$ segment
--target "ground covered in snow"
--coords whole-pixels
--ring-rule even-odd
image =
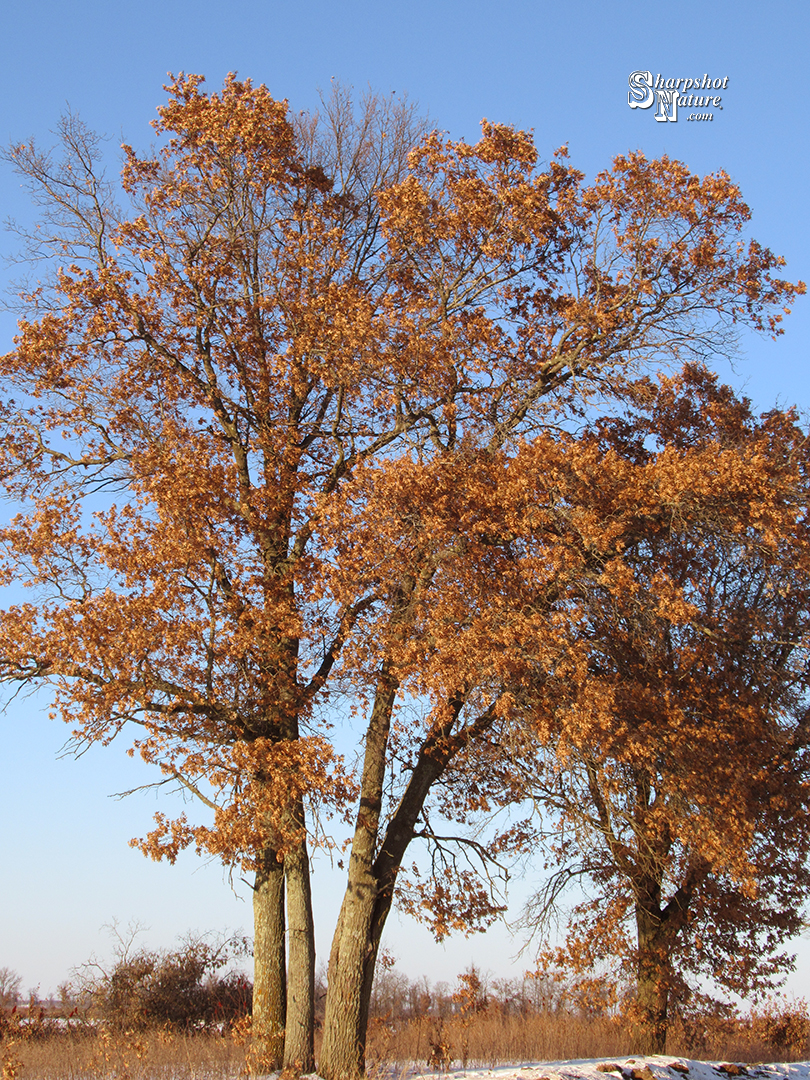
[[[705,1062],[666,1056],[607,1059],[575,1060],[505,1066],[487,1069],[449,1070],[444,1076],[449,1080],[708,1080],[810,1080],[810,1062],[755,1064],[743,1064],[731,1062]],[[404,1073],[405,1080],[435,1080],[437,1073],[415,1069]]]

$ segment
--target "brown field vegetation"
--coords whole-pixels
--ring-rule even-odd
[[[382,971],[375,991],[367,1057],[370,1077],[398,1077],[411,1065],[443,1072],[453,1068],[493,1067],[498,1064],[628,1056],[632,1043],[632,1018],[617,1010],[579,1007],[567,999],[564,991],[533,979],[493,980],[490,985],[473,970],[460,975],[453,989],[442,983],[432,986],[424,979],[411,982],[393,969]],[[3,1080],[80,1080],[114,1076],[122,1080],[156,1080],[182,1077],[224,1080],[251,1074],[252,1060],[249,1016],[224,1022],[205,1018],[186,1023],[152,1022],[129,1028],[109,1016],[102,1018],[98,1000],[81,1015],[76,1002],[42,1003],[35,999],[25,1006],[5,1010],[0,1021],[0,1062]],[[707,1008],[674,1021],[666,1050],[675,1057],[743,1062],[806,1059],[810,1050],[810,1018],[806,1001],[780,1002],[743,1014]]]

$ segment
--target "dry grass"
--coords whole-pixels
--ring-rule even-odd
[[[565,1012],[512,1015],[491,1008],[466,1017],[426,1018],[391,1023],[379,1018],[371,1021],[367,1058],[369,1073],[384,1074],[394,1065],[409,1062],[429,1063],[436,1068],[492,1067],[498,1064],[596,1058],[626,1057],[634,1053],[634,1036],[630,1024],[618,1017],[580,1016]],[[687,1023],[673,1023],[666,1051],[676,1057],[743,1062],[770,1060],[806,1060],[810,1052],[808,1024],[801,1020],[806,1011],[785,1009],[780,1013],[731,1018],[702,1016]]]
[[[29,1035],[9,1032],[0,1044],[3,1080],[97,1080],[114,1077],[118,1080],[173,1080],[177,1078],[207,1080],[234,1080],[245,1072],[246,1054],[244,1040],[215,1034],[156,1031],[142,1032],[118,1032],[102,1029],[98,1031],[75,1031]]]
[[[367,1058],[369,1075],[378,1077],[401,1073],[410,1062],[439,1069],[485,1067],[518,1062],[627,1057],[632,1051],[632,1034],[619,1018],[577,1016],[567,1012],[510,1014],[493,1007],[464,1016],[427,1017],[392,1022],[378,1017],[371,1022]],[[94,1080],[114,1077],[119,1080],[232,1080],[248,1073],[249,1050],[245,1023],[225,1035],[159,1030],[134,1033],[75,1026],[70,1031],[56,1031],[44,1025],[27,1028],[18,1022],[9,1024],[0,1040],[0,1070],[3,1080]],[[704,1017],[673,1029],[667,1051],[674,1056],[740,1062],[807,1059],[809,1031],[804,1010],[784,1011],[740,1019]]]
[[[623,1031],[610,1019],[587,1019],[568,1015],[536,1014],[523,1017],[487,1011],[470,1017],[433,1018],[428,1017],[392,1024],[380,1019],[371,1020],[367,1057],[370,1071],[381,1070],[394,1062],[429,1062],[444,1069],[450,1066],[490,1067],[502,1063],[616,1056],[628,1052],[629,1043]]]

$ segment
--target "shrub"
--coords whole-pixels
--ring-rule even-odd
[[[246,951],[245,941],[232,939],[214,946],[201,937],[189,936],[175,950],[132,949],[134,934],[126,941],[118,934],[119,945],[112,969],[106,970],[94,959],[75,973],[76,985],[72,988],[90,1011],[98,1014],[114,1027],[131,1030],[157,1026],[176,1028],[203,1028],[215,1023],[231,1024],[251,1010],[252,985],[245,975],[237,971],[221,972],[232,959]]]
[[[789,1002],[781,1001],[771,1003],[754,1016],[754,1025],[760,1029],[762,1039],[778,1050],[796,1057],[803,1057],[807,1051],[810,1040],[810,1019],[807,1003],[803,998]]]
[[[19,1001],[22,978],[17,972],[7,967],[0,967],[0,1010],[12,1009]]]

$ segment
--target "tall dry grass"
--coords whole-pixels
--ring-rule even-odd
[[[369,1073],[387,1074],[393,1065],[409,1062],[430,1063],[438,1068],[491,1067],[501,1064],[596,1058],[626,1058],[634,1053],[634,1033],[631,1023],[620,1017],[581,1016],[569,1012],[511,1015],[489,1008],[466,1017],[435,1018],[427,1017],[396,1023],[378,1017],[371,1022],[367,1055]],[[686,1022],[675,1020],[671,1026],[666,1051],[674,1057],[741,1062],[806,1060],[810,1051],[810,1025],[803,1002],[798,1005],[742,1017],[697,1016]]]
[[[524,1016],[506,1015],[487,1010],[468,1017],[422,1017],[395,1024],[378,1017],[371,1021],[367,1051],[367,1063],[370,1072],[385,1072],[393,1063],[416,1062],[444,1069],[452,1067],[492,1067],[498,1064],[533,1061],[549,1061],[576,1058],[607,1057],[627,1054],[630,1043],[623,1030],[610,1019],[589,1019],[568,1015],[537,1014]]]
[[[117,1080],[192,1080],[232,1080],[246,1074],[246,1040],[232,1034],[190,1033],[161,1030],[135,1032],[117,1031],[106,1027],[81,1029],[77,1027],[72,1030],[31,1033],[22,1028],[7,1030],[0,1044],[3,1080],[108,1080],[114,1076]]]
[[[367,1051],[367,1068],[371,1078],[402,1076],[412,1065],[442,1072],[458,1068],[492,1067],[499,1064],[553,1061],[587,1058],[625,1059],[632,1054],[633,1036],[628,1024],[618,1017],[584,1016],[565,1011],[517,1014],[492,1006],[457,1016],[424,1015],[396,1021],[379,1015],[371,1021]],[[233,1080],[250,1074],[249,1022],[243,1021],[224,1033],[155,1029],[133,1032],[110,1027],[75,1024],[62,1031],[52,1022],[30,1023],[13,1018],[0,1029],[0,1070],[3,1080],[205,1080]],[[673,1024],[667,1050],[674,1057],[741,1062],[807,1059],[810,1024],[806,1003],[800,1002],[741,1017],[700,1016]]]

